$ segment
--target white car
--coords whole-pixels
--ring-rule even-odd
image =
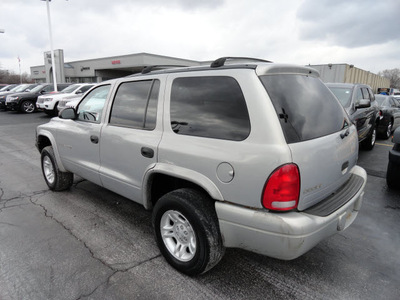
[[[58,110],[60,113],[63,109],[68,108],[76,108],[77,105],[82,98],[82,95],[75,95],[77,96],[72,96],[66,97],[59,101],[58,106]]]
[[[58,105],[60,101],[65,98],[70,96],[82,98],[81,97],[84,93],[95,85],[93,84],[87,84],[81,83],[83,84],[74,84],[64,89],[59,93],[50,94],[39,96],[36,105],[37,109],[41,110],[50,115],[56,116],[58,113]]]

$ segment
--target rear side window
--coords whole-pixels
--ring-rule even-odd
[[[178,134],[220,139],[238,141],[246,139],[250,132],[250,122],[247,108],[243,94],[239,85],[234,78],[221,76],[210,76],[208,77],[195,77],[179,78],[175,79],[172,85],[171,100],[171,126],[174,132]]]
[[[287,143],[295,143],[320,137],[331,134],[349,126],[350,122],[342,106],[323,83],[319,78],[303,75],[297,75],[284,74],[280,75],[271,75],[261,76],[260,78],[268,93],[271,99],[281,124]]]
[[[122,83],[117,90],[111,113],[110,122],[111,125],[130,127],[140,129],[153,130],[156,125],[156,117],[159,88],[160,84],[158,80],[147,80],[145,81],[138,81]]]

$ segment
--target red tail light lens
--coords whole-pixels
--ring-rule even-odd
[[[268,209],[273,210],[280,211],[284,211],[291,210],[297,207],[299,198],[300,185],[300,181],[299,170],[296,164],[288,164],[280,167],[273,172],[270,176],[267,181],[263,192],[262,201],[263,206]]]

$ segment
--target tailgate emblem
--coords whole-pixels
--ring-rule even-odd
[[[322,186],[322,184],[318,184],[320,185],[317,185],[313,187],[306,189],[303,191],[303,194],[307,194],[321,188]]]

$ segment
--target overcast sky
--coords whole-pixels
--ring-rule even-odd
[[[400,68],[400,0],[67,0],[52,0],[50,4],[54,49],[64,49],[65,62],[145,52],[149,53],[203,61],[225,56],[245,56],[261,58],[283,63],[310,64],[345,63],[352,64],[359,68],[376,73],[385,69]],[[0,33],[0,68],[19,73],[18,56],[21,61],[22,72],[30,73],[30,66],[44,65],[43,52],[50,50],[46,2],[39,0],[0,0],[0,29],[4,29],[6,33]]]

